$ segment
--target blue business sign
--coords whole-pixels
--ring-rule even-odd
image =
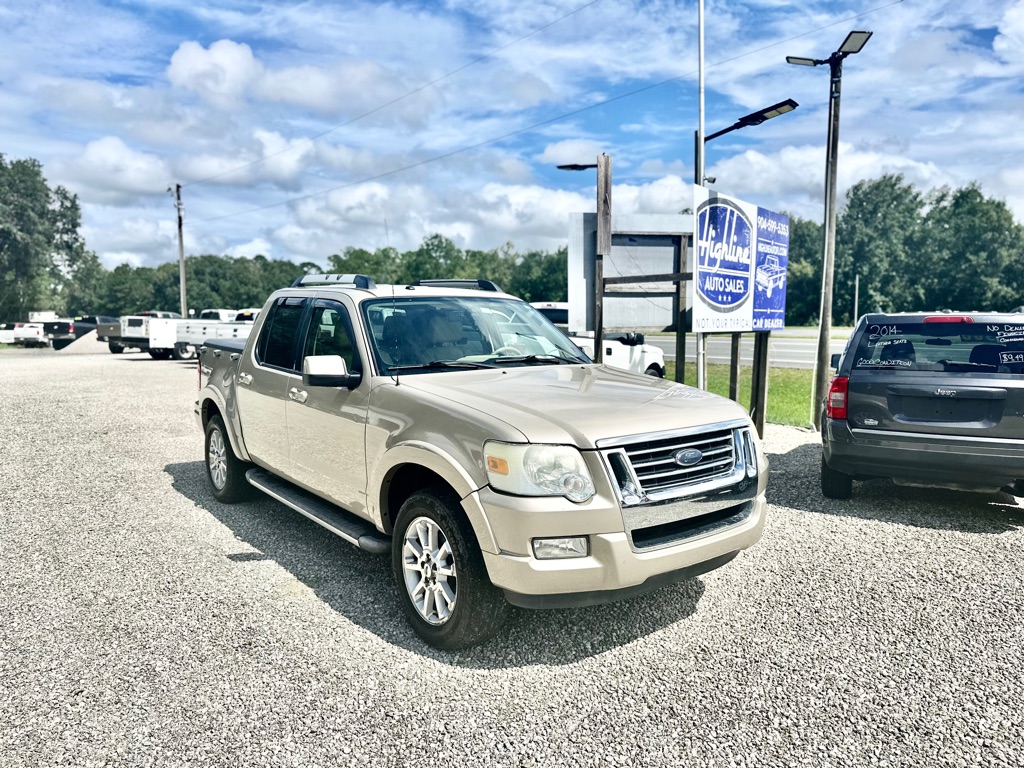
[[[784,328],[788,263],[789,225],[788,217],[759,207],[757,211],[757,238],[755,262],[753,331],[764,331]]]
[[[692,284],[693,329],[699,333],[761,331],[784,327],[786,272],[788,265],[788,217],[696,186],[695,190],[694,277]]]

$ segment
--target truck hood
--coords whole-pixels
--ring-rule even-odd
[[[594,448],[600,440],[704,425],[724,421],[747,420],[746,410],[724,397],[658,378],[638,375],[601,365],[557,365],[414,375],[401,378],[400,384],[451,402],[453,411],[468,407],[499,419],[522,432],[531,443],[571,443],[583,448]]]

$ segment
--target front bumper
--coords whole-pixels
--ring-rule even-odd
[[[830,468],[859,478],[882,477],[901,481],[946,487],[997,489],[1024,477],[1024,443],[1018,440],[898,432],[889,430],[852,429],[846,420],[825,419],[823,423],[823,455]]]
[[[517,536],[516,553],[503,548],[498,552],[482,552],[491,582],[504,590],[509,602],[523,607],[548,608],[600,604],[640,594],[683,579],[693,578],[729,562],[739,551],[755,544],[762,535],[766,514],[766,501],[762,488],[752,498],[740,499],[727,506],[711,505],[700,514],[682,521],[687,530],[666,533],[665,539],[643,548],[635,546],[631,534],[624,529],[622,514],[616,503],[571,514],[537,510],[533,520],[548,523],[530,531],[536,537],[588,535],[590,549],[588,557],[538,561],[529,550],[529,538]],[[509,540],[507,533],[503,536],[500,521],[510,511],[492,490],[483,489],[479,495],[499,545]]]

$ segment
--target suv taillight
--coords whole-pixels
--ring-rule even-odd
[[[826,401],[826,414],[829,419],[839,419],[843,420],[847,419],[847,399],[849,378],[845,376],[836,376],[831,380]]]
[[[72,322],[70,323],[69,324],[69,332],[73,334],[75,332],[74,323]]]

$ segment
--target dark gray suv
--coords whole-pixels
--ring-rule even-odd
[[[993,491],[1009,486],[1016,494],[1024,493],[1024,314],[962,313],[869,314],[860,319],[843,354],[832,357],[837,370],[823,404],[821,487],[826,498],[846,499],[852,494],[852,481],[879,477],[892,478],[897,484]]]

